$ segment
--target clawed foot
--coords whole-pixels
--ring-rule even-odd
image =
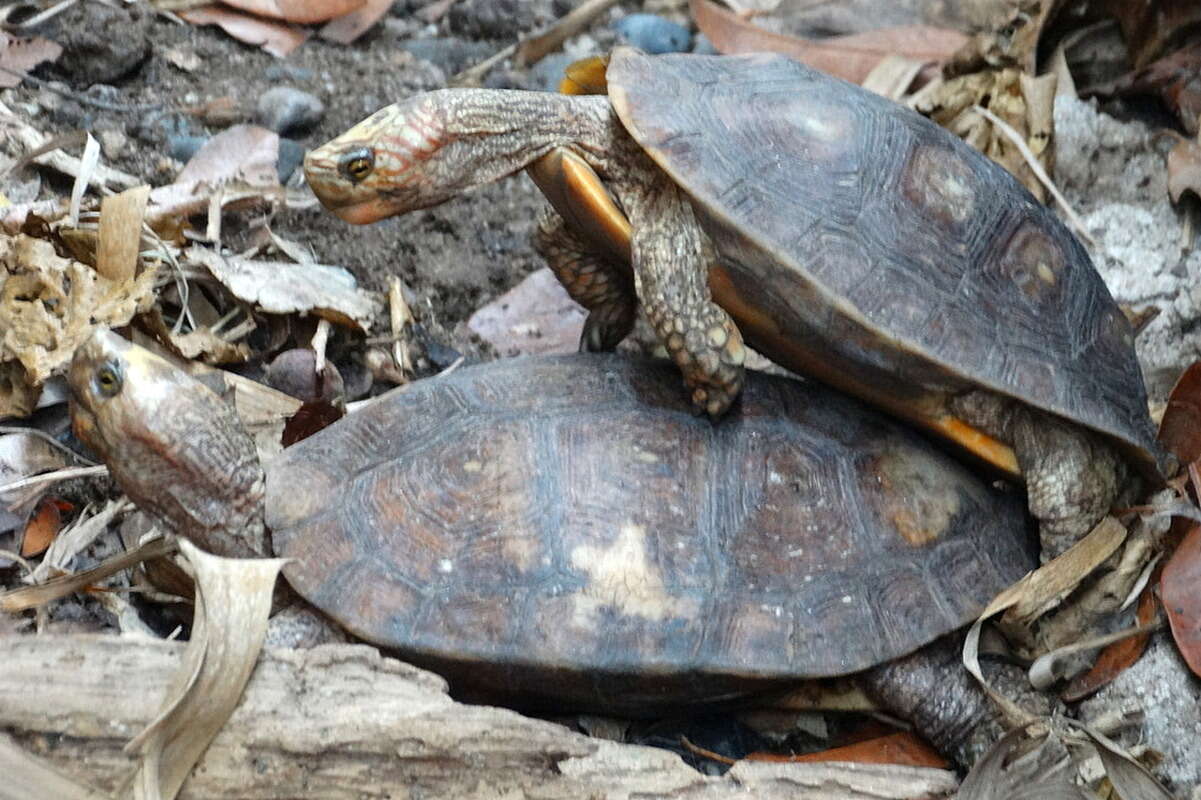
[[[743,388],[745,352],[739,331],[728,315],[714,307],[715,313],[708,314],[704,320],[698,320],[683,334],[674,331],[665,338],[667,349],[681,370],[695,409],[714,418],[720,417],[728,410]]]
[[[631,331],[635,318],[635,308],[632,303],[623,302],[593,308],[588,315],[584,324],[579,342],[579,353],[612,351]]]

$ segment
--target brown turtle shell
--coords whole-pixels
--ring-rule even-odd
[[[612,54],[607,74],[609,96],[627,131],[688,194],[722,258],[710,277],[715,297],[737,321],[750,342],[778,362],[808,372],[898,413],[920,417],[945,404],[947,395],[982,386],[1100,432],[1118,443],[1144,470],[1155,475],[1159,453],[1130,325],[1076,238],[1009,173],[939,126],[890,100],[781,56],[764,55],[740,57],[650,56],[621,47]]]
[[[357,635],[468,685],[513,697],[546,697],[630,712],[753,691],[796,678],[848,674],[900,656],[970,621],[994,595],[1036,564],[1020,499],[992,489],[923,439],[851,399],[817,385],[752,374],[739,404],[718,425],[694,415],[669,364],[601,355],[504,360],[420,382],[351,416],[281,454],[267,469],[267,520],[287,578],[298,593]]]

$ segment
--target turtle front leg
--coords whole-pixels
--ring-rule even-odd
[[[1115,504],[1127,502],[1139,489],[1139,481],[1121,455],[1098,435],[1043,412],[987,392],[977,391],[956,399],[955,408],[970,422],[1011,444],[1025,478],[1030,512],[1039,522],[1042,561],[1046,562],[1063,552],[1089,532]]]
[[[573,232],[559,214],[547,205],[540,217],[534,239],[535,249],[541,254],[573,300],[589,311],[578,346],[581,352],[601,352],[613,350],[630,332],[635,322],[637,302],[631,274],[610,257],[591,248],[585,239]]]
[[[647,194],[632,224],[632,255],[637,293],[649,321],[682,373],[695,407],[713,417],[721,416],[735,400],[743,385],[745,352],[740,332],[731,317],[712,300],[708,284],[708,265],[702,232],[693,214],[692,208],[674,184],[668,183]]]

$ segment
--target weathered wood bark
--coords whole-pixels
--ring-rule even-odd
[[[184,786],[183,798],[423,798],[577,800],[582,798],[710,800],[739,797],[839,800],[950,797],[956,784],[953,774],[937,770],[863,765],[741,763],[721,778],[701,776],[670,752],[588,738],[557,725],[498,708],[459,704],[448,697],[442,679],[360,645],[329,645],[307,650],[273,650],[262,655],[241,704]],[[0,729],[63,776],[110,793],[132,769],[132,761],[120,748],[152,717],[183,649],[183,644],[112,637],[0,637]],[[0,780],[0,799],[13,797]]]

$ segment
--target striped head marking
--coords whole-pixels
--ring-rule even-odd
[[[307,181],[324,206],[342,219],[353,224],[367,224],[387,217],[438,204],[454,194],[438,181],[439,159],[433,158],[452,138],[446,130],[442,92],[431,92],[381,109],[340,136],[307,154],[304,165]]]

